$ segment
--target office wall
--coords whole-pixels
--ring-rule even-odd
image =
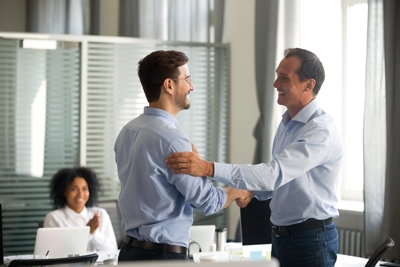
[[[0,31],[9,32],[24,32],[26,28],[25,23],[26,25],[26,5],[25,0],[0,0]]]
[[[255,80],[254,30],[255,0],[237,1],[228,1],[226,3],[226,8],[225,20],[226,30],[224,40],[231,44],[231,92],[230,145],[230,159],[231,163],[252,163],[255,146],[255,140],[252,133],[259,115],[256,97]],[[239,208],[234,204],[229,207],[229,217],[228,236],[232,238],[235,233],[236,225],[239,219]]]

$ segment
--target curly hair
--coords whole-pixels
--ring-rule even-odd
[[[68,186],[76,177],[80,177],[85,179],[88,185],[89,189],[89,198],[85,205],[87,207],[91,207],[98,202],[98,192],[100,189],[100,184],[97,177],[95,172],[91,169],[86,167],[76,167],[72,168],[64,168],[59,170],[52,178],[50,184],[50,197],[52,200],[53,209],[64,208],[67,203],[66,197],[64,195],[66,191]]]

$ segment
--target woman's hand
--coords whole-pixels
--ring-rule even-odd
[[[93,218],[89,220],[88,224],[87,222],[87,226],[91,227],[90,228],[90,234],[94,234],[96,230],[100,227],[100,214],[99,212],[95,212]]]

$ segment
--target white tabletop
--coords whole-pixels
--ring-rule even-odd
[[[210,256],[216,256],[216,261],[220,262],[227,261],[237,261],[252,260],[248,256],[243,255],[243,251],[241,243],[227,243],[224,251],[201,253],[194,253],[193,256],[194,262],[200,262],[200,257],[205,256],[205,257]],[[368,259],[360,257],[338,254],[337,260],[335,266],[336,267],[364,267],[368,260]],[[262,255],[265,260],[270,260],[270,255],[271,245],[269,244],[264,246],[268,251],[263,251]],[[380,262],[375,266],[379,266]]]

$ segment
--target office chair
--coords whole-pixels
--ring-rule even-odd
[[[388,237],[375,251],[371,256],[365,266],[366,267],[375,267],[375,266],[380,259],[388,250],[392,248],[395,244],[394,240],[392,238]]]
[[[39,259],[15,259],[11,261],[10,260],[9,267],[19,267],[26,266],[24,267],[36,266],[57,265],[68,264],[72,264],[76,266],[93,266],[98,258],[98,254],[95,253],[91,254],[72,257],[61,258]]]

